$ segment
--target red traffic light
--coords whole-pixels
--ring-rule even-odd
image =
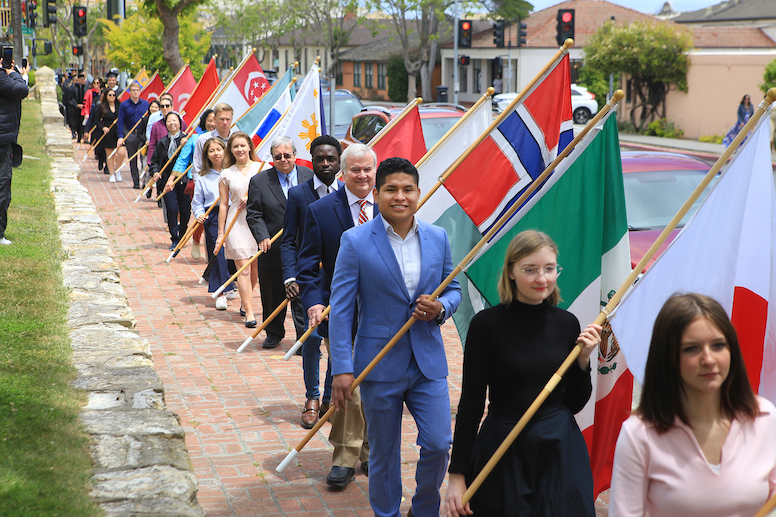
[[[573,16],[571,12],[570,12],[567,11],[562,14],[562,20],[564,23],[568,23],[572,20]]]
[[[72,54],[74,55],[78,55],[78,48],[77,46],[73,46],[72,49]]]
[[[85,16],[86,13],[84,9],[79,9],[77,13],[79,17],[81,17]]]
[[[468,31],[471,27],[470,23],[466,21],[464,21],[461,26],[463,30],[464,30]]]

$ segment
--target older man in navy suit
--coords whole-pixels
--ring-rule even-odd
[[[340,170],[341,145],[335,138],[329,135],[324,135],[312,140],[311,149],[314,176],[308,181],[290,189],[287,202],[284,223],[284,233],[281,239],[280,248],[284,282],[287,298],[298,303],[300,290],[296,278],[298,271],[298,258],[304,231],[304,217],[308,206],[338,189],[340,185],[335,179]],[[320,415],[328,410],[331,396],[331,377],[328,367],[324,387],[323,399],[319,401],[319,371],[321,336],[314,332],[305,342],[302,350],[306,403],[302,413],[302,428],[311,429],[317,422]],[[308,319],[305,312],[305,326]]]
[[[348,229],[373,219],[377,212],[372,193],[374,187],[377,157],[372,149],[362,143],[348,146],[341,158],[345,187],[309,206],[306,213],[303,243],[298,265],[299,271],[297,278],[303,303],[307,311],[310,326],[318,325],[318,331],[325,339],[329,337],[328,323],[322,320],[322,314],[329,302],[331,281],[339,248],[341,235]],[[356,390],[346,409],[335,414],[329,439],[334,448],[333,466],[326,483],[335,487],[345,487],[354,477],[356,464],[360,459],[362,471],[369,474],[369,446],[366,434],[366,422],[360,400],[360,391]]]
[[[447,466],[452,439],[445,350],[439,326],[456,310],[461,300],[461,292],[456,280],[449,284],[435,301],[429,297],[453,270],[450,248],[445,230],[418,220],[414,215],[420,197],[418,171],[407,159],[390,157],[379,165],[376,177],[376,193],[380,214],[374,220],[345,232],[342,236],[331,288],[330,348],[334,378],[332,400],[339,411],[349,397],[354,375],[359,375],[411,316],[418,319],[367,376],[360,387],[368,423],[368,433],[371,450],[369,488],[370,504],[377,517],[399,517],[402,494],[400,454],[402,413],[405,404],[415,419],[419,432],[417,442],[420,447],[420,455],[416,469],[416,489],[408,516],[435,517],[439,515],[441,497],[439,491]],[[353,352],[351,330],[356,320],[357,328]]]

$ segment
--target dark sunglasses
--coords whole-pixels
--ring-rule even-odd
[[[294,155],[287,153],[283,154],[278,154],[273,156],[273,157],[275,161],[279,161],[284,158],[287,160],[291,160],[292,159]]]
[[[163,108],[168,108],[173,106],[170,104],[161,104],[159,105]]]

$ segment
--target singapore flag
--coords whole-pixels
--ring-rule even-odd
[[[212,102],[211,106],[223,102],[229,104],[234,110],[233,120],[237,120],[259,99],[269,90],[269,84],[257,59],[254,54],[251,54],[234,76],[233,80],[224,88],[218,98]]]

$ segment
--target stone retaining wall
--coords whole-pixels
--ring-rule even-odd
[[[99,216],[87,191],[80,183],[80,165],[74,161],[72,140],[58,109],[53,71],[45,67],[36,73],[37,91],[41,101],[47,152],[52,159],[52,180],[50,189],[54,197],[62,248],[68,256],[62,265],[64,285],[69,288],[70,303],[67,318],[73,350],[72,361],[78,373],[73,385],[87,393],[88,401],[81,414],[81,419],[90,438],[94,468],[92,497],[109,517],[205,516],[197,500],[197,483],[184,439],[185,435],[178,416],[165,408],[163,383],[154,369],[149,343],[134,330],[136,322],[120,282],[120,270],[114,259]]]

